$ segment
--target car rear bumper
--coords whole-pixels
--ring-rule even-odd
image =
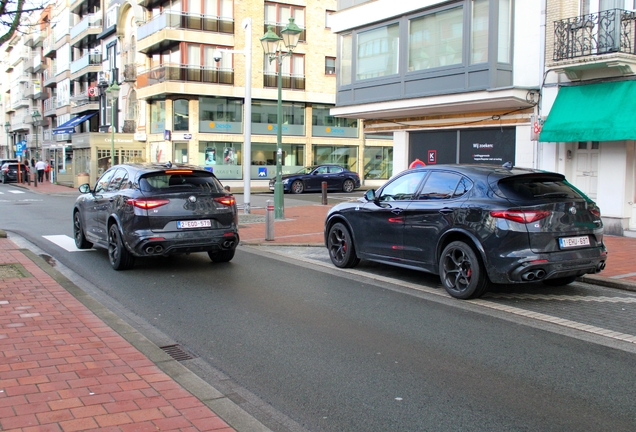
[[[567,251],[562,251],[546,254],[529,255],[521,259],[515,258],[504,265],[505,271],[498,271],[494,268],[489,268],[488,274],[492,283],[531,283],[549,279],[598,273],[604,269],[607,258],[607,251],[604,245],[599,247]]]
[[[186,253],[203,252],[235,249],[240,241],[238,231],[218,230],[213,229],[211,230],[195,230],[175,232],[164,232],[160,234],[150,232],[138,233],[139,235],[133,242],[129,243],[131,245],[130,249],[135,256],[143,257],[147,256],[170,255]]]

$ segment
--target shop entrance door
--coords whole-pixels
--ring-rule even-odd
[[[575,155],[575,186],[585,193],[591,200],[597,200],[598,167],[599,155],[599,142],[579,142]]]
[[[190,163],[188,156],[188,143],[183,143],[176,142],[174,145],[174,163],[181,164],[186,164]]]

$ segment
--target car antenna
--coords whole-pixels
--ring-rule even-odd
[[[506,162],[501,166],[504,168],[508,170],[510,170],[514,167],[513,166],[512,162],[508,161]]]

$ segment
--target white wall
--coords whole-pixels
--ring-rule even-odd
[[[375,0],[377,1],[367,3],[338,12],[331,15],[330,20],[331,30],[335,33],[362,26],[375,22],[382,21],[416,10],[445,2],[437,0]]]
[[[514,165],[518,167],[533,168],[537,168],[537,163],[536,152],[537,142],[531,140],[531,126],[529,125],[516,126],[516,135],[515,139],[516,143],[515,152],[515,158]]]
[[[542,74],[541,33],[541,1],[538,0],[514,1],[514,21],[513,84],[514,86],[536,88],[541,84]]]
[[[407,169],[409,164],[408,157],[408,149],[409,133],[405,131],[396,131],[393,135],[393,175],[398,173]]]

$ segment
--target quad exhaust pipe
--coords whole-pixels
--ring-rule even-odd
[[[233,248],[235,244],[235,240],[227,240],[222,243],[222,248],[225,249],[231,249]]]
[[[546,275],[546,272],[542,269],[538,269],[526,272],[521,275],[522,280],[527,281],[539,280],[543,279]]]
[[[604,260],[597,265],[595,269],[595,273],[598,273],[605,269],[606,265],[605,261]]]

